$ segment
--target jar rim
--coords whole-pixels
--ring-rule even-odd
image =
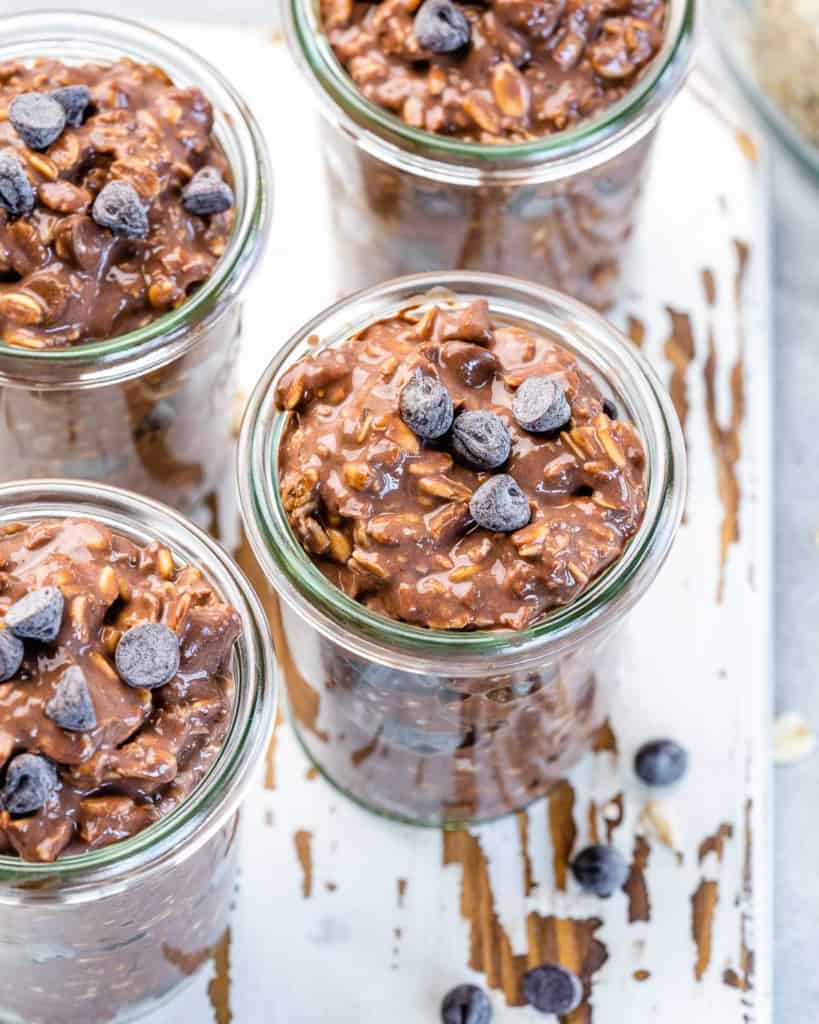
[[[634,86],[616,103],[576,127],[526,142],[497,144],[466,142],[409,126],[401,118],[364,97],[334,53],[321,26],[317,0],[285,0],[285,32],[291,52],[317,94],[321,112],[332,121],[341,118],[344,130],[364,149],[373,155],[421,173],[434,168],[454,183],[478,176],[514,181],[525,172],[529,181],[571,176],[612,157],[648,132],[685,80],[692,52],[698,0],[670,0],[671,18],[662,48]]]
[[[493,274],[455,271],[401,277],[358,293],[325,309],[299,330],[278,352],[259,380],[249,400],[239,442],[237,470],[241,512],[250,543],[264,571],[284,599],[324,635],[337,639],[366,658],[399,664],[403,670],[430,672],[430,658],[457,662],[459,675],[493,673],[493,661],[512,659],[518,667],[538,662],[546,645],[564,651],[605,626],[610,616],[624,614],[640,597],[666,557],[681,520],[686,486],[685,450],[680,424],[669,395],[648,362],[635,346],[601,316],[575,300],[546,287]],[[621,385],[616,397],[628,410],[647,448],[647,504],[642,523],[620,557],[571,604],[554,610],[534,625],[520,631],[492,630],[458,632],[415,626],[374,613],[333,586],[309,558],[293,532],[282,504],[276,477],[279,445],[290,415],[275,408],[275,384],[283,371],[302,355],[317,348],[307,340],[319,336],[319,346],[334,344],[380,318],[452,296],[458,305],[480,297],[488,299],[492,314],[556,334],[559,342],[574,351],[583,366],[602,377],[616,373]]]
[[[105,363],[171,344],[196,324],[213,317],[216,311],[243,288],[261,253],[270,227],[272,204],[272,174],[268,151],[260,127],[241,95],[217,68],[183,43],[132,19],[68,9],[5,14],[0,20],[0,60],[19,56],[22,48],[29,59],[45,55],[36,48],[43,46],[59,46],[61,51],[82,60],[100,60],[124,57],[155,64],[170,74],[176,84],[207,83],[207,97],[214,107],[214,131],[232,144],[233,156],[228,155],[234,175],[241,172],[237,197],[241,215],[236,217],[230,241],[209,278],[181,305],[140,328],[115,337],[58,349],[32,350],[0,342],[0,358],[12,361],[14,365],[81,365]],[[238,157],[242,166],[234,166]]]
[[[198,565],[226,601],[238,611],[243,627],[233,651],[233,670],[236,686],[231,721],[225,740],[205,776],[178,807],[135,835],[97,850],[62,857],[51,863],[31,862],[6,854],[0,855],[0,905],[22,899],[75,899],[97,899],[110,887],[118,888],[135,872],[141,878],[187,859],[215,833],[235,810],[267,744],[274,723],[278,694],[273,645],[267,616],[249,580],[218,542],[167,506],[132,492],[92,482],[45,479],[0,484],[0,522],[74,517],[97,519],[112,530],[141,543],[158,539],[165,543],[179,562]]]

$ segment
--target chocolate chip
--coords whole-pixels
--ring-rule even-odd
[[[686,750],[672,739],[660,739],[643,744],[637,751],[634,762],[635,770],[640,779],[648,785],[659,786],[672,785],[681,779],[687,771],[688,757]]]
[[[9,762],[0,801],[5,810],[16,816],[32,814],[44,806],[57,790],[58,782],[56,766],[44,756],[25,753],[16,756]]]
[[[477,986],[470,984],[463,984],[454,988],[445,996],[441,1006],[441,1017],[443,1024],[489,1024],[492,1018],[492,1011],[490,1002],[485,992]]]
[[[414,17],[414,30],[417,40],[424,49],[437,54],[450,53],[460,49],[469,43],[471,35],[470,23],[461,10],[450,0],[425,0]]]
[[[124,634],[117,645],[115,657],[116,667],[123,682],[132,687],[152,689],[165,685],[176,675],[180,664],[179,642],[175,633],[162,624],[147,622],[131,628]]]
[[[66,124],[66,116],[62,106],[54,99],[44,93],[30,92],[17,95],[8,108],[8,119],[17,133],[29,148],[35,150],[45,150],[61,136]]]
[[[515,480],[510,475],[500,474],[490,478],[475,491],[470,501],[470,513],[478,525],[494,532],[512,532],[521,529],[529,523],[531,516],[531,510],[525,494]]]
[[[445,387],[434,377],[419,375],[409,382],[402,391],[399,402],[399,409],[402,420],[415,434],[423,439],[432,440],[443,436],[451,427],[454,414],[452,399]]]
[[[533,376],[526,379],[520,386],[514,396],[512,406],[514,416],[521,427],[530,432],[543,433],[554,431],[564,427],[571,419],[571,410],[562,384],[557,378],[546,376]]]
[[[82,125],[85,112],[91,100],[90,90],[87,85],[76,84],[62,87],[55,90],[48,95],[63,108],[67,126],[76,127]]]
[[[87,731],[95,728],[97,724],[95,711],[85,675],[79,667],[75,665],[69,667],[60,678],[53,696],[45,705],[45,715],[64,730],[78,732]]]
[[[584,848],[571,863],[571,870],[581,888],[603,898],[609,897],[623,886],[628,876],[629,870],[627,863],[618,851],[610,845],[597,844]]]
[[[490,411],[467,411],[459,415],[453,423],[451,446],[453,454],[464,464],[478,470],[491,470],[497,468],[508,460],[511,450],[511,437],[507,426],[500,417]]]
[[[607,398],[604,398],[602,404],[603,411],[608,418],[613,421],[618,420],[618,412],[617,407],[614,402]]]
[[[183,205],[187,212],[193,215],[202,217],[221,213],[231,208],[234,202],[234,196],[231,187],[223,180],[219,171],[212,167],[205,167],[196,173],[182,191]]]
[[[580,1005],[583,997],[583,987],[579,977],[558,964],[543,964],[528,971],[522,978],[521,987],[523,996],[527,1003],[544,1014],[567,1015]]]
[[[47,586],[32,591],[14,603],[6,612],[5,621],[6,628],[19,638],[37,640],[51,644],[58,636],[62,620],[64,605],[63,595],[57,587]]]
[[[24,646],[22,640],[15,636],[7,629],[0,628],[0,684],[10,679],[19,671],[24,655]]]
[[[116,180],[108,183],[97,195],[92,208],[92,218],[101,227],[110,229],[115,235],[133,239],[141,239],[147,236],[149,228],[147,213],[137,192],[129,182]]]
[[[492,352],[476,344],[454,340],[446,343],[441,350],[441,363],[457,375],[469,387],[479,389],[492,380],[499,369],[498,360]]]
[[[0,152],[0,204],[13,218],[29,214],[34,207],[34,191],[20,161],[12,152]]]

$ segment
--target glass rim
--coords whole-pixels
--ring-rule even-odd
[[[619,136],[643,127],[648,130],[664,105],[671,99],[683,82],[691,54],[697,11],[697,0],[670,0],[671,19],[662,48],[638,81],[621,99],[596,117],[583,122],[574,128],[526,142],[495,144],[465,142],[409,126],[401,118],[365,98],[336,57],[321,26],[315,7],[316,0],[284,0],[286,36],[297,62],[310,71],[309,80],[326,106],[344,115],[345,127],[364,145],[363,133],[374,127],[380,143],[423,162],[434,162],[437,154],[442,161],[474,161],[484,173],[494,170],[504,161],[521,162],[527,165],[554,157],[571,159],[582,156]]]
[[[22,519],[81,517],[96,518],[115,531],[143,542],[149,538],[163,540],[179,562],[181,547],[199,552],[202,571],[224,599],[238,611],[244,625],[233,651],[233,671],[236,687],[230,726],[218,754],[203,778],[175,809],[135,835],[96,850],[58,858],[52,862],[32,862],[7,854],[0,854],[0,904],[31,898],[97,898],[110,886],[121,886],[132,872],[142,876],[188,858],[208,840],[234,810],[257,765],[272,730],[278,697],[278,682],[273,678],[274,654],[268,620],[257,594],[240,568],[216,540],[166,505],[130,491],[88,481],[44,479],[0,484],[0,523]]]
[[[241,515],[254,553],[284,599],[328,637],[343,627],[345,644],[367,654],[400,651],[401,667],[412,670],[407,660],[416,657],[415,671],[425,670],[425,656],[459,660],[460,673],[468,671],[464,659],[474,659],[474,670],[492,673],[486,657],[537,659],[548,641],[564,648],[602,627],[601,614],[609,609],[628,610],[647,587],[645,568],[650,554],[658,555],[657,570],[667,554],[682,516],[686,477],[684,444],[678,418],[667,392],[643,355],[611,323],[581,303],[549,288],[493,274],[455,271],[402,277],[362,291],[329,306],[300,329],[278,352],[259,380],[249,400],[239,442],[237,468]],[[419,305],[440,301],[442,288],[462,301],[485,296],[494,312],[536,310],[540,315],[565,316],[570,327],[589,332],[603,359],[620,365],[638,391],[645,407],[640,424],[648,459],[647,508],[640,527],[621,555],[571,604],[554,610],[525,630],[481,630],[458,632],[414,626],[372,612],[332,585],[308,557],[289,525],[275,477],[279,443],[291,414],[275,410],[275,382],[310,336],[319,336],[327,346],[380,318]],[[587,349],[579,359],[585,367],[601,373],[600,365],[592,360]],[[325,343],[323,333],[329,322],[333,326]],[[647,425],[653,436],[644,436]]]
[[[247,191],[241,217],[236,218],[228,245],[209,278],[178,308],[163,314],[142,327],[111,338],[57,349],[39,350],[10,345],[0,340],[0,357],[40,364],[86,363],[122,355],[140,354],[157,340],[172,341],[192,325],[206,320],[223,301],[242,288],[258,260],[250,250],[255,241],[263,242],[270,225],[272,202],[272,174],[267,148],[257,121],[238,91],[212,63],[178,40],[130,18],[64,8],[57,10],[16,12],[0,16],[0,26],[3,30],[0,46],[0,58],[20,44],[19,33],[29,32],[37,43],[63,42],[62,32],[70,31],[72,39],[113,38],[126,35],[151,58],[156,47],[162,47],[191,67],[196,67],[213,83],[222,100],[229,104],[228,116],[214,102],[214,122],[235,136],[240,146],[253,153],[254,166],[248,165]]]

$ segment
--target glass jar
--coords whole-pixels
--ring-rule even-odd
[[[418,130],[363,97],[334,54],[321,25],[317,0],[286,0],[284,17],[290,50],[317,95],[321,114],[322,146],[332,203],[331,211],[340,284],[348,292],[399,274],[454,268],[503,273],[549,285],[601,309],[613,302],[626,244],[632,234],[656,125],[684,80],[692,49],[696,0],[672,0],[665,42],[660,53],[628,94],[596,118],[568,131],[526,143],[487,145],[465,142]]]
[[[345,793],[376,811],[411,822],[448,826],[514,812],[544,794],[576,761],[603,720],[614,677],[617,627],[654,579],[669,550],[680,522],[685,488],[685,452],[679,423],[665,389],[638,350],[601,317],[565,296],[535,285],[491,275],[452,272],[416,276],[390,282],[337,303],[302,328],[275,357],[251,396],[240,439],[238,467],[241,510],[249,540],[265,576],[281,598],[273,625],[278,657],[297,734],[314,764]],[[277,472],[280,444],[290,416],[275,409],[275,386],[281,374],[318,345],[329,346],[398,311],[442,302],[460,304],[487,298],[493,319],[545,332],[573,353],[641,434],[647,453],[647,506],[642,524],[619,559],[574,602],[527,630],[460,632],[420,628],[374,614],[333,586],[309,558],[292,531],[279,494]]]
[[[56,350],[37,351],[0,343],[0,481],[41,477],[60,477],[93,479],[137,490],[188,513],[195,511],[221,478],[230,450],[243,295],[250,274],[263,251],[269,227],[271,178],[266,148],[254,118],[233,88],[216,69],[175,41],[133,22],[75,12],[41,11],[2,18],[0,61],[55,57],[67,63],[92,61],[105,64],[123,56],[162,67],[180,86],[198,86],[214,105],[214,130],[233,172],[236,220],[232,236],[212,275],[181,307],[132,332],[107,340]]]
[[[31,863],[0,854],[0,1019],[6,1024],[92,1024],[133,1019],[168,1000],[212,954],[226,927],[234,892],[239,806],[264,751],[272,724],[276,694],[272,649],[266,617],[250,584],[219,545],[168,508],[128,492],[94,484],[47,480],[0,485],[0,523],[87,515],[140,544],[160,539],[181,563],[197,565],[242,618],[243,628],[234,651],[235,703],[230,727],[222,748],[204,780],[177,809],[133,837],[95,851],[60,858],[55,863]]]

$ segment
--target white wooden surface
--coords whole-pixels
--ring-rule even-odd
[[[678,835],[679,855],[650,834],[645,879],[652,919],[630,924],[624,893],[604,903],[576,892],[555,889],[547,803],[530,811],[525,848],[517,818],[473,830],[489,868],[483,915],[493,912],[514,953],[533,956],[531,924],[534,914],[603,921],[595,934],[609,959],[595,975],[591,1007],[595,1024],[770,1022],[769,780],[770,426],[768,331],[768,255],[765,160],[751,137],[738,131],[717,92],[698,77],[664,123],[624,299],[612,318],[622,326],[643,324],[646,352],[667,380],[677,360],[677,386],[687,389],[690,490],[687,519],[665,571],[631,620],[626,673],[612,718],[620,752],[590,754],[571,779],[578,848],[589,839],[589,802],[594,799],[602,832],[608,801],[622,791],[625,814],[612,839],[630,857],[646,799],[629,766],[637,744],[656,735],[671,734],[689,748],[692,764],[686,781],[663,802]],[[464,917],[462,865],[443,865],[442,835],[386,823],[347,802],[311,773],[288,726],[281,727],[274,755],[275,789],[266,785],[264,765],[245,809],[242,868],[231,934],[188,991],[150,1024],[290,1024],[437,1021],[440,998],[454,984],[468,980],[487,985],[486,974],[468,969],[470,938],[489,941],[478,920]],[[276,215],[269,257],[248,301],[243,372],[248,387],[289,332],[336,295],[327,251],[326,200],[306,93],[271,31],[188,25],[173,28],[232,77],[262,121],[276,168]],[[721,525],[731,482],[731,436],[718,433],[739,410],[730,374],[740,361],[744,369],[745,418],[737,428],[740,541],[727,547],[722,601],[718,600]],[[717,896],[708,955],[692,938],[692,896],[705,879]],[[695,354],[689,363],[670,345],[671,309],[690,318]],[[527,1008],[510,1008],[499,988],[491,992],[496,1022],[523,1024],[545,1019]],[[726,971],[742,976],[742,943],[756,955],[751,987],[746,992],[726,982]],[[710,331],[715,341],[715,414],[708,420],[705,384]],[[750,246],[751,258],[740,304],[736,304],[737,240]],[[731,827],[722,851],[699,856],[700,844],[723,825]],[[717,302],[709,307],[702,278],[705,268],[712,270]],[[525,896],[525,852],[535,887]]]

